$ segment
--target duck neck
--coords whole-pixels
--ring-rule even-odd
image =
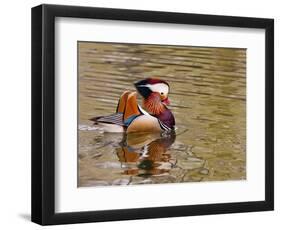
[[[158,115],[165,111],[166,109],[165,105],[162,103],[160,98],[159,95],[152,93],[148,98],[144,99],[143,100],[143,106],[147,111],[149,113],[153,115]]]

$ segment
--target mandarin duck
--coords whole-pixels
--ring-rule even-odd
[[[124,132],[128,133],[141,132],[155,132],[170,131],[174,130],[175,124],[175,119],[172,113],[167,106],[170,102],[168,98],[169,89],[169,85],[165,80],[147,78],[134,83],[136,90],[136,92],[125,91],[120,98],[115,113],[110,115],[104,116],[94,117],[90,119],[96,125],[102,126],[103,132]],[[137,92],[143,97],[142,98],[142,106],[138,105],[137,98]]]

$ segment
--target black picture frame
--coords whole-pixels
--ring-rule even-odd
[[[162,12],[101,8],[54,5],[40,5],[32,8],[32,206],[31,210],[33,222],[43,225],[63,224],[106,221],[153,218],[202,215],[273,210],[274,206],[274,19],[239,17],[193,14]],[[180,206],[148,208],[128,209],[63,213],[55,213],[55,45],[55,17],[62,17],[119,20],[145,22],[202,25],[265,29],[265,81],[266,103],[265,108],[266,112],[265,143],[265,201],[258,201]]]

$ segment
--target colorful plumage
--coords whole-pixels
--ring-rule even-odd
[[[116,109],[116,113],[106,116],[101,116],[92,118],[89,120],[94,121],[94,125],[102,126],[105,132],[125,132],[129,133],[138,132],[153,132],[170,131],[174,129],[175,121],[173,114],[167,107],[170,103],[168,98],[169,88],[169,84],[164,80],[147,78],[143,80],[139,81],[134,84],[137,90],[136,92],[125,91],[120,98]],[[143,98],[142,108],[137,102],[137,91]]]

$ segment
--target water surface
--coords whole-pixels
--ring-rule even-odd
[[[151,45],[107,43],[84,42],[78,42],[79,116],[78,186],[97,186],[143,184],[237,180],[242,180],[246,178],[246,49],[198,47]],[[170,91],[171,109],[175,116],[177,129],[175,133],[165,134],[132,134],[128,135],[104,133],[100,130],[96,130],[88,119],[95,116],[106,115],[114,112],[120,95],[125,90],[134,90],[133,82],[149,77],[156,77],[167,81],[170,85]]]

